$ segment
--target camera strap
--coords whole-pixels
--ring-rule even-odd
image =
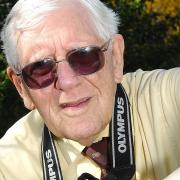
[[[54,145],[53,135],[48,129],[45,124],[44,126],[43,134],[42,138],[41,151],[42,156],[43,174],[43,179],[46,180],[63,180],[58,156],[55,144]]]
[[[104,179],[109,180],[130,180],[133,176],[135,172],[134,151],[133,144],[132,131],[130,114],[130,110],[128,98],[126,93],[124,89],[121,84],[118,84],[116,93],[115,100],[114,110],[111,123],[110,124],[110,149],[109,154],[111,167],[107,170],[108,176]],[[44,127],[42,138],[41,150],[42,158],[43,174],[44,180],[63,180],[63,178],[59,160],[55,144],[54,145],[53,135],[48,129],[45,124]],[[86,176],[85,179],[89,179]]]
[[[111,123],[110,124],[110,151],[109,155],[110,159],[110,167],[108,171],[108,173],[107,180],[129,180],[134,176],[135,170],[135,164],[134,151],[133,140],[132,129],[131,120],[130,105],[127,94],[126,93],[122,85],[118,83],[115,99],[114,111]]]

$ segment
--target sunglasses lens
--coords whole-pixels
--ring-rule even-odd
[[[101,69],[104,65],[105,58],[104,55],[103,51],[98,47],[85,47],[83,48],[76,49],[74,50],[69,52],[66,57],[71,67],[77,75],[88,75],[96,72]],[[54,82],[56,74],[56,63],[59,63],[49,59],[44,60],[29,64],[22,69],[22,75],[23,79],[27,86],[31,88],[32,89],[39,89],[44,88],[48,86]],[[58,61],[61,62],[63,61]]]
[[[85,47],[87,48],[78,49],[74,51],[73,51],[68,55],[68,59],[69,63],[74,71],[79,75],[86,75],[91,74],[101,69],[104,64],[104,55],[100,48],[96,47]]]
[[[54,81],[55,75],[55,62],[51,60],[44,60],[34,63],[30,64],[23,68],[22,73],[23,79],[29,88],[30,87],[32,89],[38,89],[43,88],[48,86]]]

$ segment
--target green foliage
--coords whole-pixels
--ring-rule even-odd
[[[141,68],[145,70],[149,70],[157,68],[169,68],[173,67],[180,66],[180,33],[179,35],[180,23],[179,21],[180,17],[180,13],[173,13],[173,17],[167,13],[162,16],[163,11],[159,12],[147,9],[151,7],[148,3],[148,8],[147,7],[147,1],[154,2],[150,0],[102,0],[106,3],[116,11],[117,11],[121,18],[121,25],[119,28],[119,32],[124,36],[126,49],[125,52],[125,72],[133,71],[139,68]],[[23,104],[20,98],[12,84],[7,78],[5,68],[6,70],[5,58],[0,51],[0,136],[2,136],[7,129],[20,117],[27,112],[23,106]],[[0,27],[2,27],[3,21],[5,16],[11,7],[16,1],[0,0]]]
[[[126,49],[125,54],[125,72],[133,71],[139,68],[146,70],[151,70],[157,68],[169,68],[173,67],[180,66],[180,59],[179,54],[180,50],[179,41],[180,43],[180,38],[179,34],[176,34],[169,36],[169,30],[174,28],[174,24],[178,25],[177,24],[178,19],[179,21],[179,16],[173,17],[167,16],[166,19],[158,20],[158,17],[162,14],[154,13],[147,13],[146,8],[145,1],[119,0],[117,3],[118,10],[121,18],[121,25],[118,31],[124,36],[125,40]]]
[[[18,94],[13,85],[7,77],[6,72],[6,66],[4,61],[2,60],[4,59],[2,55],[1,53],[0,56],[0,138],[10,126],[14,124],[14,122],[24,114],[28,111],[23,107],[23,104]]]
[[[0,53],[0,137],[4,134],[7,129],[14,124],[14,122],[18,120],[21,116],[27,112],[27,110],[23,107],[23,103],[13,85],[7,77],[6,73],[6,69],[7,65],[6,66],[5,58],[3,55],[2,50]],[[3,23],[2,23],[9,9],[12,5],[13,1],[10,2],[12,3],[8,3],[8,1],[0,1],[0,30],[1,28]],[[1,46],[3,44],[1,43],[0,43]]]

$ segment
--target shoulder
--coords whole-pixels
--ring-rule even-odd
[[[128,87],[130,84],[134,83],[134,85],[139,86],[144,86],[149,85],[162,83],[163,82],[169,84],[167,83],[172,83],[174,80],[176,84],[178,80],[179,82],[180,80],[180,67],[176,67],[178,68],[168,69],[169,70],[162,69],[158,69],[150,71],[144,71],[140,69],[134,72],[132,72],[125,74],[123,80],[123,84]]]
[[[126,74],[124,77],[123,84],[129,97],[130,102],[134,111],[137,111],[137,115],[144,119],[151,119],[151,122],[157,122],[155,123],[161,122],[167,120],[172,123],[174,119],[174,124],[179,124],[180,110],[179,112],[180,104],[180,68],[176,68],[172,69],[166,70],[161,69],[150,71],[146,71],[138,70],[135,72]]]
[[[39,114],[36,110],[29,112],[26,116],[25,116],[16,122],[6,133],[0,140],[0,171],[5,172],[14,169],[13,167],[17,166],[21,164],[23,166],[22,168],[29,163],[33,163],[31,165],[40,158],[40,152],[42,128],[43,128],[43,122]],[[28,161],[28,159],[32,160],[33,161]]]
[[[33,138],[37,138],[41,136],[41,131],[43,126],[43,122],[42,119],[37,110],[34,110],[32,111],[17,121],[12,127],[8,129],[4,136],[0,139],[0,147],[3,147],[1,146],[11,143],[9,144],[14,144],[18,143],[22,141],[27,142],[24,140],[29,140]]]
[[[124,75],[124,78],[122,83],[126,90],[129,96],[132,97],[137,96],[142,98],[144,94],[147,98],[147,95],[152,95],[151,97],[159,96],[160,97],[164,100],[172,100],[176,101],[176,100],[180,101],[180,92],[179,94],[180,84],[180,68],[175,68],[167,70],[161,69],[150,71],[148,71],[138,70],[132,73],[128,73]],[[180,102],[178,103],[180,107]]]
[[[128,95],[131,106],[132,121],[135,138],[135,146],[138,150],[136,156],[137,166],[142,175],[144,170],[143,168],[145,163],[149,169],[145,170],[147,172],[153,170],[155,175],[161,179],[169,174],[176,169],[177,169],[180,163],[180,145],[179,141],[180,133],[180,123],[179,119],[180,115],[180,90],[180,68],[173,68],[175,69],[164,70],[160,69],[151,71],[146,71],[138,70],[132,73],[128,73],[124,76],[123,85]]]

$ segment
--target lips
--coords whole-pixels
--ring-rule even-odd
[[[68,103],[63,103],[59,106],[62,106],[60,107],[64,109],[67,108],[78,108],[82,106],[87,103],[90,99],[89,97],[85,97],[87,98],[83,98],[76,101],[66,102]]]

